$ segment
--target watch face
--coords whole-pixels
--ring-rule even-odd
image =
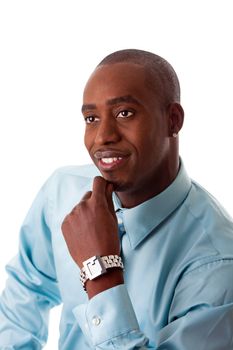
[[[94,256],[83,262],[83,266],[84,266],[87,277],[91,280],[92,280],[100,276],[106,272],[106,269],[104,265],[100,256]]]

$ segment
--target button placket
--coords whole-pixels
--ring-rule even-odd
[[[122,244],[123,236],[125,235],[126,231],[124,226],[123,217],[123,213],[122,209],[118,209],[116,212],[118,224],[118,233],[120,241],[120,248],[121,254],[120,254],[123,260]]]
[[[126,232],[125,229],[123,221],[123,214],[122,210],[119,209],[116,213],[117,214],[118,228],[119,237],[122,238],[123,234]]]

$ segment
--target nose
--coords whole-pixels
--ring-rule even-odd
[[[96,130],[95,143],[99,145],[103,145],[108,144],[117,143],[121,138],[120,132],[117,125],[117,121],[115,119],[107,118],[101,120]]]

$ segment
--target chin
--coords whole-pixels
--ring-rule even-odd
[[[130,182],[129,176],[125,176],[127,175],[124,171],[124,174],[113,171],[112,172],[108,171],[109,172],[101,172],[102,175],[104,179],[113,185],[114,191],[118,192],[131,191],[133,186],[133,182],[131,180]]]
[[[127,182],[123,180],[124,181],[122,181],[118,179],[114,179],[109,177],[103,176],[104,177],[106,181],[110,182],[113,186],[114,191],[117,192],[126,192],[130,190],[132,190],[132,183]]]

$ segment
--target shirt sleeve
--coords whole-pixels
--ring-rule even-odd
[[[9,277],[7,281],[5,289],[0,298],[0,345],[1,349],[41,349],[46,342],[47,338],[48,315],[50,308],[60,303],[60,297],[57,283],[52,250],[50,225],[51,204],[47,196],[48,186],[48,181],[40,191],[26,217],[21,229],[20,236],[19,253],[6,267]]]
[[[203,265],[184,276],[178,283],[170,309],[168,324],[159,331],[157,339],[149,339],[140,329],[126,288],[123,284],[105,291],[92,298],[87,304],[76,307],[73,311],[75,316],[81,327],[84,334],[90,345],[99,350],[121,349],[130,350],[136,349],[173,350],[191,350],[195,349],[202,350],[228,350],[233,348],[233,287],[232,283],[233,265],[233,260],[224,259]],[[154,313],[156,318],[156,309]]]
[[[148,342],[147,337],[140,331],[134,310],[125,285],[119,285],[100,293],[91,299],[87,305],[84,304],[76,307],[73,312],[86,338],[88,339],[90,346],[93,346],[97,349],[123,349],[123,344],[125,349],[144,349]]]

